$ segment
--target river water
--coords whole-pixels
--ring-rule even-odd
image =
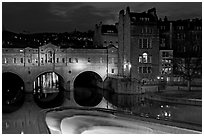
[[[202,124],[202,106],[187,105],[172,103],[170,103],[155,101],[144,99],[144,94],[133,95],[121,94],[110,93],[104,92],[103,95],[102,105],[106,105],[103,107],[110,108],[111,108],[119,110],[128,111],[133,114],[143,117],[148,118],[153,118],[159,120],[163,120],[173,122],[185,123],[190,124],[201,126]]]

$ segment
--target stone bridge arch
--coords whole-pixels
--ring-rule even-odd
[[[103,87],[103,78],[104,76],[100,73],[96,71],[90,70],[83,70],[76,74],[74,78],[72,80],[72,94],[73,102],[79,106],[94,106],[98,105],[101,101],[102,99],[102,95],[101,90]]]
[[[17,75],[20,79],[21,77],[21,79],[24,83],[25,85],[26,82],[24,77],[23,74],[16,71],[8,70],[3,70],[2,72],[2,76],[4,73],[11,73]]]
[[[75,76],[72,80],[72,85],[74,88],[74,83],[77,77],[82,74],[88,72],[86,73],[90,72],[88,73],[94,73],[95,74],[102,79],[102,83],[103,81],[103,76],[99,73],[97,71],[89,70],[83,70],[85,71],[81,71],[77,74]]]

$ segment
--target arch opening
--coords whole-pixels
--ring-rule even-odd
[[[9,72],[7,72],[2,74],[2,112],[5,113],[9,113],[13,112],[17,110],[23,105],[25,96],[24,91],[24,83],[22,79],[17,75],[13,73]]]
[[[102,90],[102,81],[103,83],[101,76],[96,73],[91,71],[87,71],[78,75],[74,81],[74,98],[77,104],[79,104],[81,106],[87,106],[92,107],[97,105],[101,102],[103,97]]]
[[[42,108],[51,108],[59,106],[61,106],[64,101],[64,89],[63,84],[64,86],[64,81],[62,77],[54,72],[45,72],[38,76],[33,83],[33,93],[34,99],[38,106]]]

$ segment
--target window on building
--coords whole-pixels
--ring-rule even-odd
[[[65,58],[62,58],[62,63],[65,63]]]
[[[23,58],[21,58],[20,62],[23,63]]]
[[[139,47],[141,50],[142,46],[142,39],[139,39]]]
[[[150,63],[152,63],[152,56],[149,55],[147,58],[147,62]]]
[[[143,63],[147,63],[148,62],[147,58],[148,59],[147,53],[143,53],[142,58],[143,56]]]
[[[56,61],[56,63],[59,63],[59,58],[57,58]]]
[[[152,73],[152,68],[150,67],[148,67],[148,73]]]
[[[75,62],[78,63],[78,58],[75,58]]]
[[[91,61],[89,57],[88,60],[89,63]]]
[[[152,73],[152,67],[139,67],[138,72],[143,74]]]
[[[151,39],[143,38],[145,39],[142,38],[140,39],[139,40],[139,48],[145,48],[143,49],[152,48],[152,40]]]
[[[42,57],[41,59],[41,63],[44,63],[44,59]]]
[[[103,58],[100,58],[100,63],[103,63]]]
[[[152,40],[150,39],[148,39],[148,48],[152,48]]]
[[[28,63],[31,63],[31,59],[28,58]]]
[[[139,56],[139,63],[152,63],[152,56],[147,54],[148,53],[143,53],[143,54]]]
[[[52,51],[48,51],[46,54],[46,59],[48,63],[53,63],[54,53]]]
[[[165,30],[167,28],[165,26],[161,26],[160,28],[161,30]]]
[[[112,64],[114,64],[114,58],[112,58]]]
[[[38,63],[38,59],[35,59],[35,62]]]
[[[162,52],[162,57],[169,57],[170,56],[169,52]]]
[[[142,73],[142,67],[139,67],[139,73]]]
[[[143,44],[142,48],[148,48],[148,43],[147,42],[148,40],[147,39],[143,39]]]
[[[4,62],[5,64],[8,63],[7,58],[4,58]]]
[[[69,63],[72,63],[72,58],[69,58]]]
[[[180,39],[180,35],[181,34],[177,33],[177,39]]]
[[[140,63],[144,62],[142,60],[142,56],[139,56],[139,63]]]
[[[114,69],[112,69],[111,72],[114,73]]]
[[[161,38],[160,41],[160,45],[161,47],[165,47],[165,38]]]
[[[13,58],[13,63],[16,63],[16,58]]]
[[[143,73],[147,73],[148,71],[147,72],[147,67],[143,67]]]

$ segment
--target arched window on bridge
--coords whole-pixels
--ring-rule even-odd
[[[50,50],[48,50],[45,56],[45,62],[49,63],[53,63],[54,61],[54,52]]]

